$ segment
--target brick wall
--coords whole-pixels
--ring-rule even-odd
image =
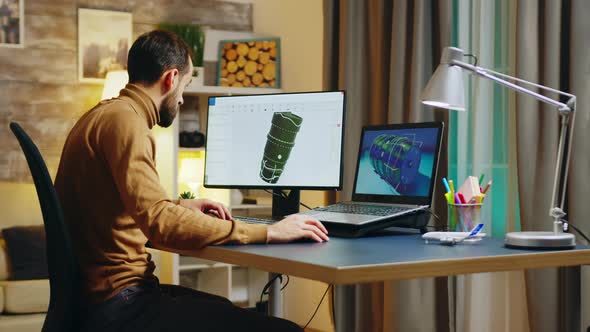
[[[11,121],[18,121],[37,144],[47,163],[51,175],[55,176],[63,143],[67,134],[77,118],[99,101],[103,85],[96,84],[78,83],[77,8],[86,8],[125,11],[133,14],[133,38],[153,29],[161,22],[178,23],[190,23],[206,25],[216,29],[246,31],[252,30],[252,4],[244,1],[235,2],[216,0],[25,0],[25,48],[0,48],[0,182],[27,183],[32,181],[24,157],[8,126]]]

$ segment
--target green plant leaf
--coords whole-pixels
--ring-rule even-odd
[[[194,194],[192,192],[188,191],[184,192],[182,192],[179,196],[180,199],[194,199],[196,198]]]
[[[196,67],[203,67],[204,43],[205,38],[203,29],[199,25],[187,24],[160,23],[159,26],[160,29],[168,31],[175,33],[180,37],[188,44],[192,51],[194,56],[193,61],[193,65]]]

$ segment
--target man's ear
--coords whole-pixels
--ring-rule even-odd
[[[162,94],[167,94],[167,93],[175,88],[175,84],[178,84],[179,77],[179,73],[178,69],[177,70],[176,68],[165,71],[162,76]]]

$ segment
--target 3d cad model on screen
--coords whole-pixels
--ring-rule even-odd
[[[264,151],[259,175],[261,179],[268,183],[274,184],[278,182],[281,175],[283,173],[290,154],[295,144],[295,140],[303,122],[303,118],[291,112],[275,112],[273,116]]]
[[[383,134],[376,137],[371,144],[369,151],[369,156],[372,167],[377,174],[394,189],[399,193],[406,193],[412,189],[418,174],[422,156],[421,148],[423,143],[417,140],[412,136],[401,136],[395,135]]]

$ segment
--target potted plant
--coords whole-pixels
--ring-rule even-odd
[[[190,47],[193,53],[193,83],[199,86],[203,85],[204,68],[203,67],[204,41],[204,31],[199,25],[189,24],[181,24],[161,23],[159,26],[160,29],[170,31],[175,33],[183,39]]]

